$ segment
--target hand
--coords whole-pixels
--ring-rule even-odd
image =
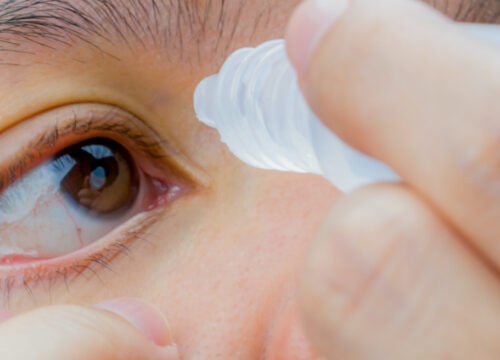
[[[176,346],[172,342],[168,328],[160,313],[144,303],[131,299],[116,299],[102,303],[91,308],[69,305],[60,305],[41,308],[13,317],[4,310],[0,312],[0,359],[5,360],[21,359],[26,360],[51,360],[56,359],[75,360],[142,359],[175,360],[179,359]]]
[[[423,3],[407,0],[354,0],[349,3],[332,0],[316,13],[311,2],[302,5],[292,18],[288,33],[288,53],[299,73],[303,90],[312,108],[327,126],[353,146],[385,162],[403,177],[403,184],[380,184],[364,188],[338,201],[314,241],[300,277],[300,295],[304,326],[314,345],[328,359],[498,359],[500,355],[499,329],[500,307],[500,50],[478,40]],[[314,50],[307,50],[307,44],[317,45]]]

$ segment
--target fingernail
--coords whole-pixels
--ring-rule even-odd
[[[347,10],[348,4],[348,0],[305,0],[297,9],[294,13],[289,23],[286,38],[288,56],[292,64],[295,68],[300,76],[306,75],[308,65],[315,48],[324,34],[337,19]]]
[[[2,308],[0,308],[0,322],[2,322],[12,317],[13,315],[8,311]]]
[[[157,345],[162,347],[173,344],[172,336],[166,319],[160,311],[145,302],[136,299],[128,298],[118,298],[116,299],[108,300],[95,305],[93,306],[96,308],[103,309],[115,313],[128,321],[140,331],[149,339]]]

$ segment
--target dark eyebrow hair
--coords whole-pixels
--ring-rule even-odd
[[[500,19],[500,0],[422,0],[425,2],[448,15],[448,16],[457,21],[467,22],[488,23],[497,23]]]
[[[26,53],[22,45],[28,42],[53,49],[57,44],[70,46],[78,41],[86,43],[102,53],[118,60],[116,56],[105,50],[102,44],[119,42],[125,44],[133,53],[137,48],[137,44],[145,48],[150,45],[161,46],[169,50],[176,50],[182,59],[186,42],[197,42],[199,58],[200,44],[205,38],[207,27],[215,28],[217,34],[216,51],[228,49],[235,34],[247,0],[239,0],[239,10],[230,19],[227,13],[229,0],[208,0],[203,3],[198,0],[6,0],[0,3],[0,65],[2,61],[1,52],[11,52]],[[216,16],[208,16],[215,12]],[[215,24],[208,23],[215,20]]]
[[[460,21],[478,22],[485,23],[496,23],[500,18],[500,0],[461,0],[456,13],[456,19]]]

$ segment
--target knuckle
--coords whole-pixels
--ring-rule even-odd
[[[310,261],[316,280],[316,289],[307,286],[303,291],[316,292],[312,299],[310,307],[316,309],[319,314],[318,323],[325,317],[335,316],[332,323],[340,328],[355,319],[368,326],[379,327],[391,312],[387,308],[393,306],[395,302],[401,305],[405,302],[404,295],[408,289],[402,290],[408,284],[402,279],[422,266],[425,262],[427,247],[433,240],[431,236],[422,236],[422,234],[434,231],[439,221],[420,199],[402,185],[379,184],[361,189],[348,196],[339,207],[334,208],[321,235],[322,248],[317,249],[318,255]],[[401,268],[406,268],[402,275]]]
[[[340,224],[336,225],[350,233],[361,233],[360,235],[370,238],[390,237],[396,239],[400,242],[410,235],[414,235],[416,230],[429,225],[434,219],[432,212],[415,194],[404,185],[392,184],[375,184],[357,190],[351,196],[349,207],[349,211],[344,213],[339,219]],[[338,220],[332,219],[333,224]],[[338,213],[334,215],[338,217]]]

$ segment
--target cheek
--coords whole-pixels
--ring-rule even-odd
[[[190,354],[203,348],[205,353],[216,351],[227,354],[245,350],[245,356],[258,356],[264,345],[275,315],[281,303],[291,296],[294,287],[295,273],[304,256],[308,243],[333,202],[337,193],[324,181],[312,176],[272,173],[264,175],[252,186],[246,186],[246,191],[237,197],[227,196],[228,201],[217,201],[212,208],[196,236],[196,246],[192,248],[189,257],[171,280],[177,289],[165,295],[163,306],[172,323],[176,338],[182,348]]]

